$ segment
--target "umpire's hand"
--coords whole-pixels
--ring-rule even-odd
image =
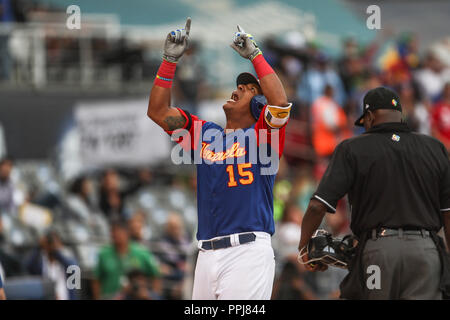
[[[164,44],[164,48],[163,59],[169,62],[177,63],[179,59],[184,53],[188,47],[189,41],[189,36],[191,24],[191,18],[188,16],[185,27],[183,29],[179,29],[172,31],[168,34]]]
[[[303,249],[299,251],[298,260],[302,265],[304,265],[307,270],[313,272],[320,271],[322,272],[328,269],[328,265],[318,261],[313,262],[309,262],[310,259],[307,252],[303,252],[302,253]]]

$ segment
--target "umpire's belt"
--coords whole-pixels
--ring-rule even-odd
[[[396,236],[401,237],[404,235],[413,235],[425,237],[429,237],[430,236],[430,232],[424,229],[406,229],[400,228],[396,229],[384,228],[380,228],[378,229],[373,229],[372,232],[372,239],[380,238],[381,237]]]
[[[222,249],[230,247],[255,241],[256,237],[257,236],[253,233],[244,233],[242,234],[227,236],[218,239],[207,241],[202,241],[201,248],[201,249],[206,250],[213,250]],[[233,241],[235,243],[232,243],[232,236],[233,237],[237,237],[238,241]]]

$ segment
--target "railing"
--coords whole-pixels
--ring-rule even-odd
[[[0,24],[0,56],[2,63],[0,67],[0,81],[3,85],[22,86],[31,86],[37,88],[42,88],[50,86],[69,86],[79,86],[83,88],[98,88],[99,85],[111,88],[129,80],[142,81],[144,77],[143,69],[150,64],[155,40],[145,36],[146,32],[140,32],[143,36],[136,40],[132,37],[125,37],[130,29],[121,27],[115,15],[83,15],[82,29],[67,29],[65,20],[67,15],[56,13],[47,13],[42,17],[37,13],[32,21],[24,24]],[[126,69],[131,66],[131,70]]]
[[[87,90],[106,89],[141,88],[147,90],[161,59],[162,46],[166,33],[175,26],[184,24],[184,21],[172,22],[165,25],[139,26],[121,25],[117,15],[82,13],[81,18],[81,29],[69,29],[66,25],[66,20],[69,16],[64,12],[59,13],[36,13],[31,16],[31,22],[23,24],[0,24],[0,85],[32,87],[39,89],[56,87],[71,90],[77,87]],[[292,7],[270,2],[254,8],[246,8],[237,12],[218,13],[207,10],[195,18],[195,32],[191,32],[191,40],[200,42],[202,61],[207,68],[208,78],[212,88],[222,88],[234,85],[234,79],[239,72],[249,70],[249,64],[228,48],[235,28],[229,22],[238,19],[246,22],[246,26],[259,40],[260,45],[269,37],[277,37],[291,31],[302,32],[306,40],[314,38],[316,34],[315,17]],[[260,24],[269,13],[272,17],[270,23]]]

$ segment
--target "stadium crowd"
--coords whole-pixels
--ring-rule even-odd
[[[190,297],[190,286],[196,254],[195,230],[195,176],[192,170],[176,174],[152,168],[123,169],[109,168],[80,176],[69,182],[62,181],[54,164],[44,164],[29,168],[11,158],[5,157],[0,161],[0,272],[6,285],[10,282],[32,292],[30,284],[20,282],[21,278],[32,276],[51,280],[54,291],[50,298],[63,299],[185,299]],[[283,45],[272,39],[266,39],[262,46],[264,55],[280,76],[290,101],[295,102],[291,121],[288,126],[286,152],[281,162],[274,190],[274,216],[277,224],[273,242],[277,263],[276,276],[273,299],[336,299],[339,295],[338,286],[347,271],[333,268],[321,273],[308,273],[297,261],[297,250],[303,214],[334,149],[342,140],[363,132],[352,124],[360,114],[363,94],[373,87],[386,86],[398,91],[406,120],[415,131],[437,137],[450,151],[450,37],[420,52],[419,39],[413,34],[381,35],[371,43],[363,45],[351,37],[343,39],[340,57],[332,57],[317,43],[300,41],[295,35]],[[201,99],[207,98],[204,93],[205,80],[190,75],[203,73],[200,66],[194,64],[196,51],[202,49],[195,47],[180,64],[175,85],[175,100],[194,111]],[[327,216],[323,226],[336,237],[350,233],[347,202],[340,201],[336,214]],[[66,283],[71,274],[65,272],[70,265],[80,265],[82,273],[81,289],[68,289]],[[127,64],[119,50],[106,61]],[[3,50],[0,59],[6,59]],[[139,59],[131,63],[141,63]]]

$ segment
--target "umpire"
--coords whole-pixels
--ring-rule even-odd
[[[351,230],[358,240],[357,252],[349,265],[349,273],[341,284],[341,298],[350,299],[440,299],[450,291],[449,258],[442,239],[436,233],[444,226],[446,242],[450,245],[450,166],[447,151],[441,142],[429,136],[413,133],[402,120],[402,109],[398,96],[388,88],[381,87],[368,91],[363,100],[363,114],[354,124],[365,127],[366,133],[344,141],[337,146],[325,174],[311,200],[302,222],[299,250],[305,246],[321,223],[326,212],[335,213],[338,200],[347,193],[351,211]],[[306,266],[310,271],[323,271],[328,267],[320,263]],[[302,261],[309,261],[306,254]]]

